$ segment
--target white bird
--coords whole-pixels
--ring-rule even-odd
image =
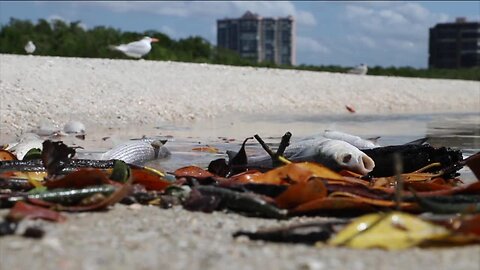
[[[359,64],[361,65],[355,67],[355,68],[348,70],[348,73],[351,74],[366,75],[368,70],[368,69],[367,65],[363,64]]]
[[[24,48],[25,50],[28,54],[32,54],[36,49],[36,47],[32,41],[28,41],[28,42],[25,46]]]
[[[151,49],[151,43],[154,42],[158,42],[159,40],[155,38],[153,38],[146,36],[140,40],[126,44],[115,45],[111,45],[109,48],[113,50],[116,50],[122,52],[126,55],[130,57],[136,58],[140,58],[145,55],[149,53]]]

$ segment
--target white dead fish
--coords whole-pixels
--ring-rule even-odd
[[[140,58],[149,53],[152,47],[151,48],[151,43],[154,42],[158,42],[159,40],[155,38],[153,38],[146,36],[140,40],[126,44],[117,45],[113,45],[109,46],[110,49],[119,51],[130,57],[136,58]]]
[[[364,175],[365,175],[372,171],[375,166],[375,162],[367,155],[354,146],[344,141],[330,139],[322,137],[317,137],[299,141],[288,146],[283,155],[288,159],[295,162],[302,162],[307,161],[320,163],[334,170],[345,169]],[[262,156],[252,157],[248,158],[248,166],[271,167],[272,165],[272,161],[270,155],[264,155]],[[229,156],[233,156],[233,153],[229,151]]]
[[[380,147],[381,146],[369,140],[364,139],[358,136],[353,135],[346,133],[338,131],[329,130],[325,130],[323,134],[323,137],[331,139],[340,140],[347,142],[352,145],[360,149],[368,149]]]
[[[171,155],[170,151],[168,150],[160,140],[152,139],[143,139],[141,140],[135,140],[129,141],[122,143],[103,153],[77,153],[77,158],[95,159],[102,160],[109,160],[116,159],[121,160],[127,163],[138,165],[142,165],[147,162],[153,160],[167,157]]]
[[[363,64],[359,64],[361,65],[355,67],[352,69],[348,70],[349,75],[350,74],[365,75],[366,75],[368,71],[368,69],[367,65]]]
[[[76,121],[71,121],[64,125],[63,131],[67,134],[85,134],[86,129],[84,124],[82,122]]]
[[[26,53],[30,54],[34,53],[34,52],[36,49],[36,47],[34,43],[30,40],[31,41],[28,41],[24,48],[26,52]]]

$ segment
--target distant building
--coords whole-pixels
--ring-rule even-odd
[[[464,68],[480,66],[480,22],[467,22],[465,18],[457,18],[454,23],[441,23],[430,29],[429,48],[429,68]]]
[[[227,19],[217,20],[217,46],[238,52],[240,56],[260,62],[266,61],[278,64],[295,65],[295,25],[293,17],[290,16],[282,18],[265,18],[247,11],[242,17],[234,19]]]

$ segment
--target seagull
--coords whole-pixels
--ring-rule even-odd
[[[28,54],[32,54],[35,51],[36,47],[32,41],[30,40],[25,46],[24,48],[25,50]]]
[[[146,36],[145,37],[138,41],[133,42],[126,44],[114,45],[110,45],[109,47],[110,49],[119,51],[130,57],[136,58],[140,58],[145,55],[149,53],[151,49],[151,43],[153,42],[157,42],[160,40]]]
[[[351,74],[366,75],[368,70],[368,69],[367,65],[363,64],[359,64],[361,65],[355,67],[355,68],[348,70],[348,73]]]

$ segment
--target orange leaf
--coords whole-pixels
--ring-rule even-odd
[[[261,175],[253,176],[250,181],[255,183],[274,184],[288,184],[308,181],[310,178],[315,177],[340,180],[344,179],[341,175],[327,168],[322,165],[316,163],[306,162],[300,163],[291,163],[272,170],[268,172]]]
[[[322,211],[341,210],[354,210],[373,211],[376,209],[371,206],[355,198],[341,197],[326,197],[310,201],[300,205],[289,212],[295,214],[305,214],[309,213]]]
[[[251,183],[254,181],[253,178],[263,174],[259,171],[255,170],[250,170],[231,176],[229,179],[230,181],[240,183]]]
[[[196,166],[185,166],[187,167],[180,168],[175,171],[174,174],[177,177],[191,177],[199,179],[204,179],[209,178],[215,176],[215,175],[206,170],[203,169]]]
[[[322,180],[314,178],[306,182],[302,182],[289,186],[285,191],[275,198],[276,203],[278,207],[286,209],[290,209],[302,204],[316,199],[323,198],[327,196],[327,190]]]
[[[14,154],[7,150],[0,150],[0,160],[4,161],[9,160],[17,160],[16,156]]]
[[[131,169],[133,181],[134,184],[140,184],[144,186],[147,190],[150,190],[163,191],[166,187],[170,186],[171,183],[165,180],[159,175],[147,170],[143,169]]]

